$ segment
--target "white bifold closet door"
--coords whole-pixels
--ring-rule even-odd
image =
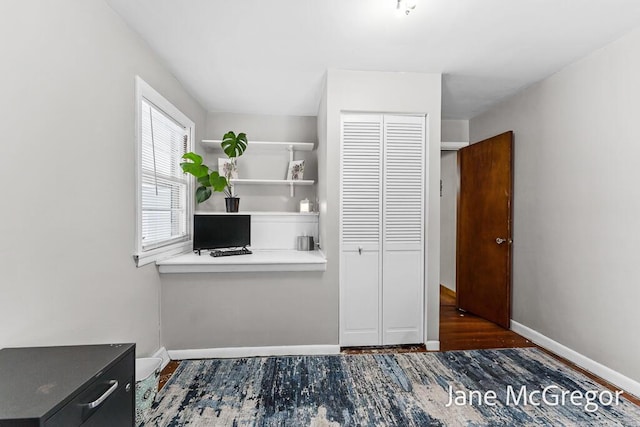
[[[425,117],[384,115],[383,196],[383,226],[382,283],[383,345],[423,343],[423,333],[424,233],[424,181]]]
[[[379,344],[381,327],[381,293],[380,282],[381,276],[382,196],[382,142],[383,128],[382,115],[342,115],[341,172],[341,266],[340,271],[341,290],[340,313],[341,332],[340,343],[345,346],[362,346]]]
[[[340,341],[342,346],[389,345],[423,342],[424,225],[425,117],[413,116],[370,114],[343,114],[341,122],[341,192]]]

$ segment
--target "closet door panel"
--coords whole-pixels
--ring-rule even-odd
[[[383,345],[415,344],[424,342],[422,332],[423,316],[422,271],[415,265],[422,265],[422,251],[386,251],[384,255],[384,261],[382,286],[383,316]]]
[[[379,251],[365,251],[361,254],[357,251],[344,251],[341,257],[341,327],[340,346],[367,346],[380,344],[380,318],[379,314],[380,308],[379,281]]]
[[[424,220],[425,138],[425,117],[384,115],[384,151],[383,155],[384,173],[383,200],[383,297],[383,344],[388,345],[423,343],[424,267]]]
[[[382,115],[370,115],[342,114],[341,161],[340,173],[341,177],[341,212],[340,233],[341,237],[340,290],[340,345],[345,346],[354,346],[377,345],[381,344],[381,296],[380,279],[381,273],[380,254],[382,215],[381,207],[382,191]]]

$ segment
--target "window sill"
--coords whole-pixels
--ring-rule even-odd
[[[247,255],[220,257],[216,258],[209,256],[208,252],[203,252],[200,256],[194,253],[183,254],[156,262],[160,273],[208,273],[231,272],[284,272],[307,271],[326,271],[327,260],[324,254],[320,251],[272,250],[253,250],[253,254]]]
[[[158,248],[146,251],[141,251],[133,256],[135,262],[137,267],[141,267],[154,262],[159,262],[165,259],[174,257],[181,254],[193,247],[193,242],[189,240]]]

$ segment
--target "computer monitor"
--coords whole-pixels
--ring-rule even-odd
[[[194,237],[193,242],[195,251],[210,249],[215,249],[237,247],[245,247],[251,245],[251,219],[250,215],[214,215],[198,214],[194,216]]]

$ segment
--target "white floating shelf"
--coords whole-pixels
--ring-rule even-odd
[[[259,141],[252,141],[250,140],[247,147],[248,152],[256,150],[263,151],[312,151],[316,144],[309,142],[281,142]],[[201,145],[206,149],[210,151],[218,151],[222,152],[221,144],[221,140],[202,140]]]
[[[270,185],[274,184],[277,185],[281,184],[292,185],[313,185],[315,181],[313,180],[289,180],[267,179],[231,179],[231,184],[263,184]]]
[[[230,182],[235,185],[236,184],[246,184],[269,185],[289,185],[290,189],[290,196],[293,197],[294,195],[294,186],[309,186],[314,184],[316,182],[313,180],[289,180],[267,179],[231,179]]]
[[[456,151],[469,145],[469,142],[441,142],[441,151]]]

